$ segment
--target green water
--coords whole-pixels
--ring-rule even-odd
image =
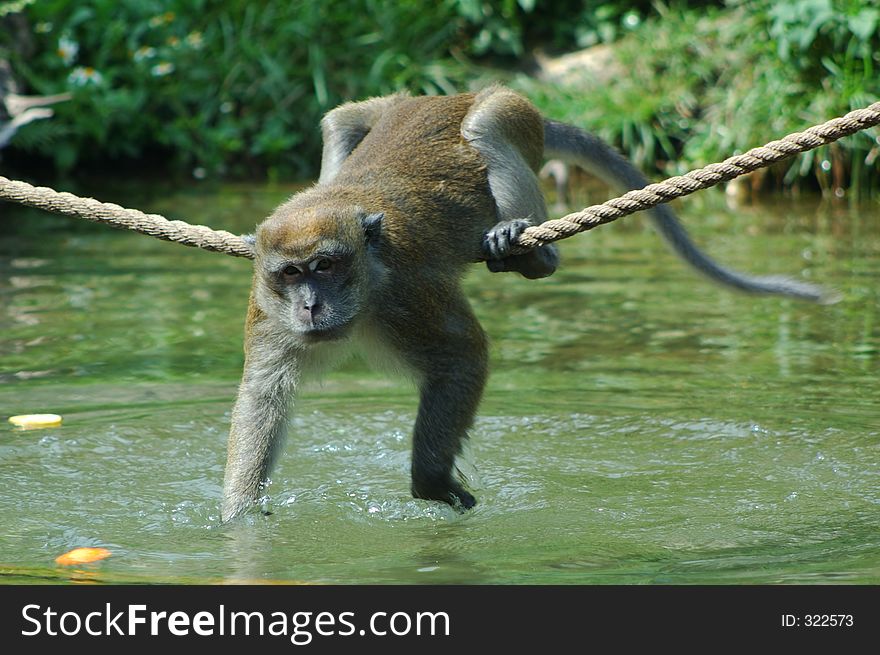
[[[489,273],[476,265],[465,286],[492,340],[493,371],[465,464],[480,502],[476,510],[464,515],[408,495],[409,436],[416,405],[415,391],[353,362],[302,396],[271,490],[273,514],[219,525],[219,506],[229,414],[242,361],[241,339],[250,263],[3,203],[0,213],[0,581],[209,582],[258,581],[366,583],[880,583],[880,204],[852,206],[809,198],[729,209],[722,194],[711,191],[678,206],[699,242],[725,263],[752,271],[794,274],[838,288],[845,300],[831,307],[735,295],[701,280],[675,260],[638,216],[562,243],[564,268],[538,283]],[[240,233],[250,229],[292,190],[254,186],[174,191],[147,188],[94,190],[103,199]],[[114,556],[76,571],[55,566],[54,557],[77,546],[106,546]],[[19,432],[4,421],[9,414],[62,413],[63,428]]]

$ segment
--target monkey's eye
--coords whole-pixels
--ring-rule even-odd
[[[291,279],[295,279],[302,275],[302,271],[294,265],[289,265],[282,269],[282,273],[285,278]]]
[[[314,260],[309,263],[309,269],[313,272],[325,272],[330,270],[333,266],[333,262],[328,258],[325,257]]]

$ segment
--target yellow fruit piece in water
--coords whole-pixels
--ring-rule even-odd
[[[23,415],[13,416],[8,419],[9,422],[18,427],[26,429],[56,427],[61,425],[62,421],[62,416],[55,414],[32,414],[28,415]]]
[[[102,548],[81,547],[72,550],[55,558],[56,563],[63,566],[89,563],[101,560],[107,558],[112,554],[108,549]]]

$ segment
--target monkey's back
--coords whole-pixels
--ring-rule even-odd
[[[383,227],[391,256],[430,266],[431,261],[470,263],[478,256],[482,233],[496,222],[495,203],[489,188],[486,164],[478,152],[461,136],[461,124],[474,100],[472,93],[455,96],[404,98],[382,116],[342,165],[331,186],[361,188],[381,198],[386,215]],[[472,244],[472,249],[462,248],[462,244]]]

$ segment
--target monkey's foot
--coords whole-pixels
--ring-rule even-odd
[[[476,498],[463,488],[461,484],[448,478],[430,481],[412,482],[412,495],[416,498],[428,500],[434,500],[446,503],[457,509],[464,510],[473,508],[476,504]]]
[[[487,268],[492,272],[518,272],[528,279],[535,279],[549,276],[556,270],[559,260],[557,249],[552,245],[542,246],[520,255],[510,255],[511,248],[521,233],[532,224],[524,218],[499,222],[484,235],[482,247],[483,255],[486,260]]]

